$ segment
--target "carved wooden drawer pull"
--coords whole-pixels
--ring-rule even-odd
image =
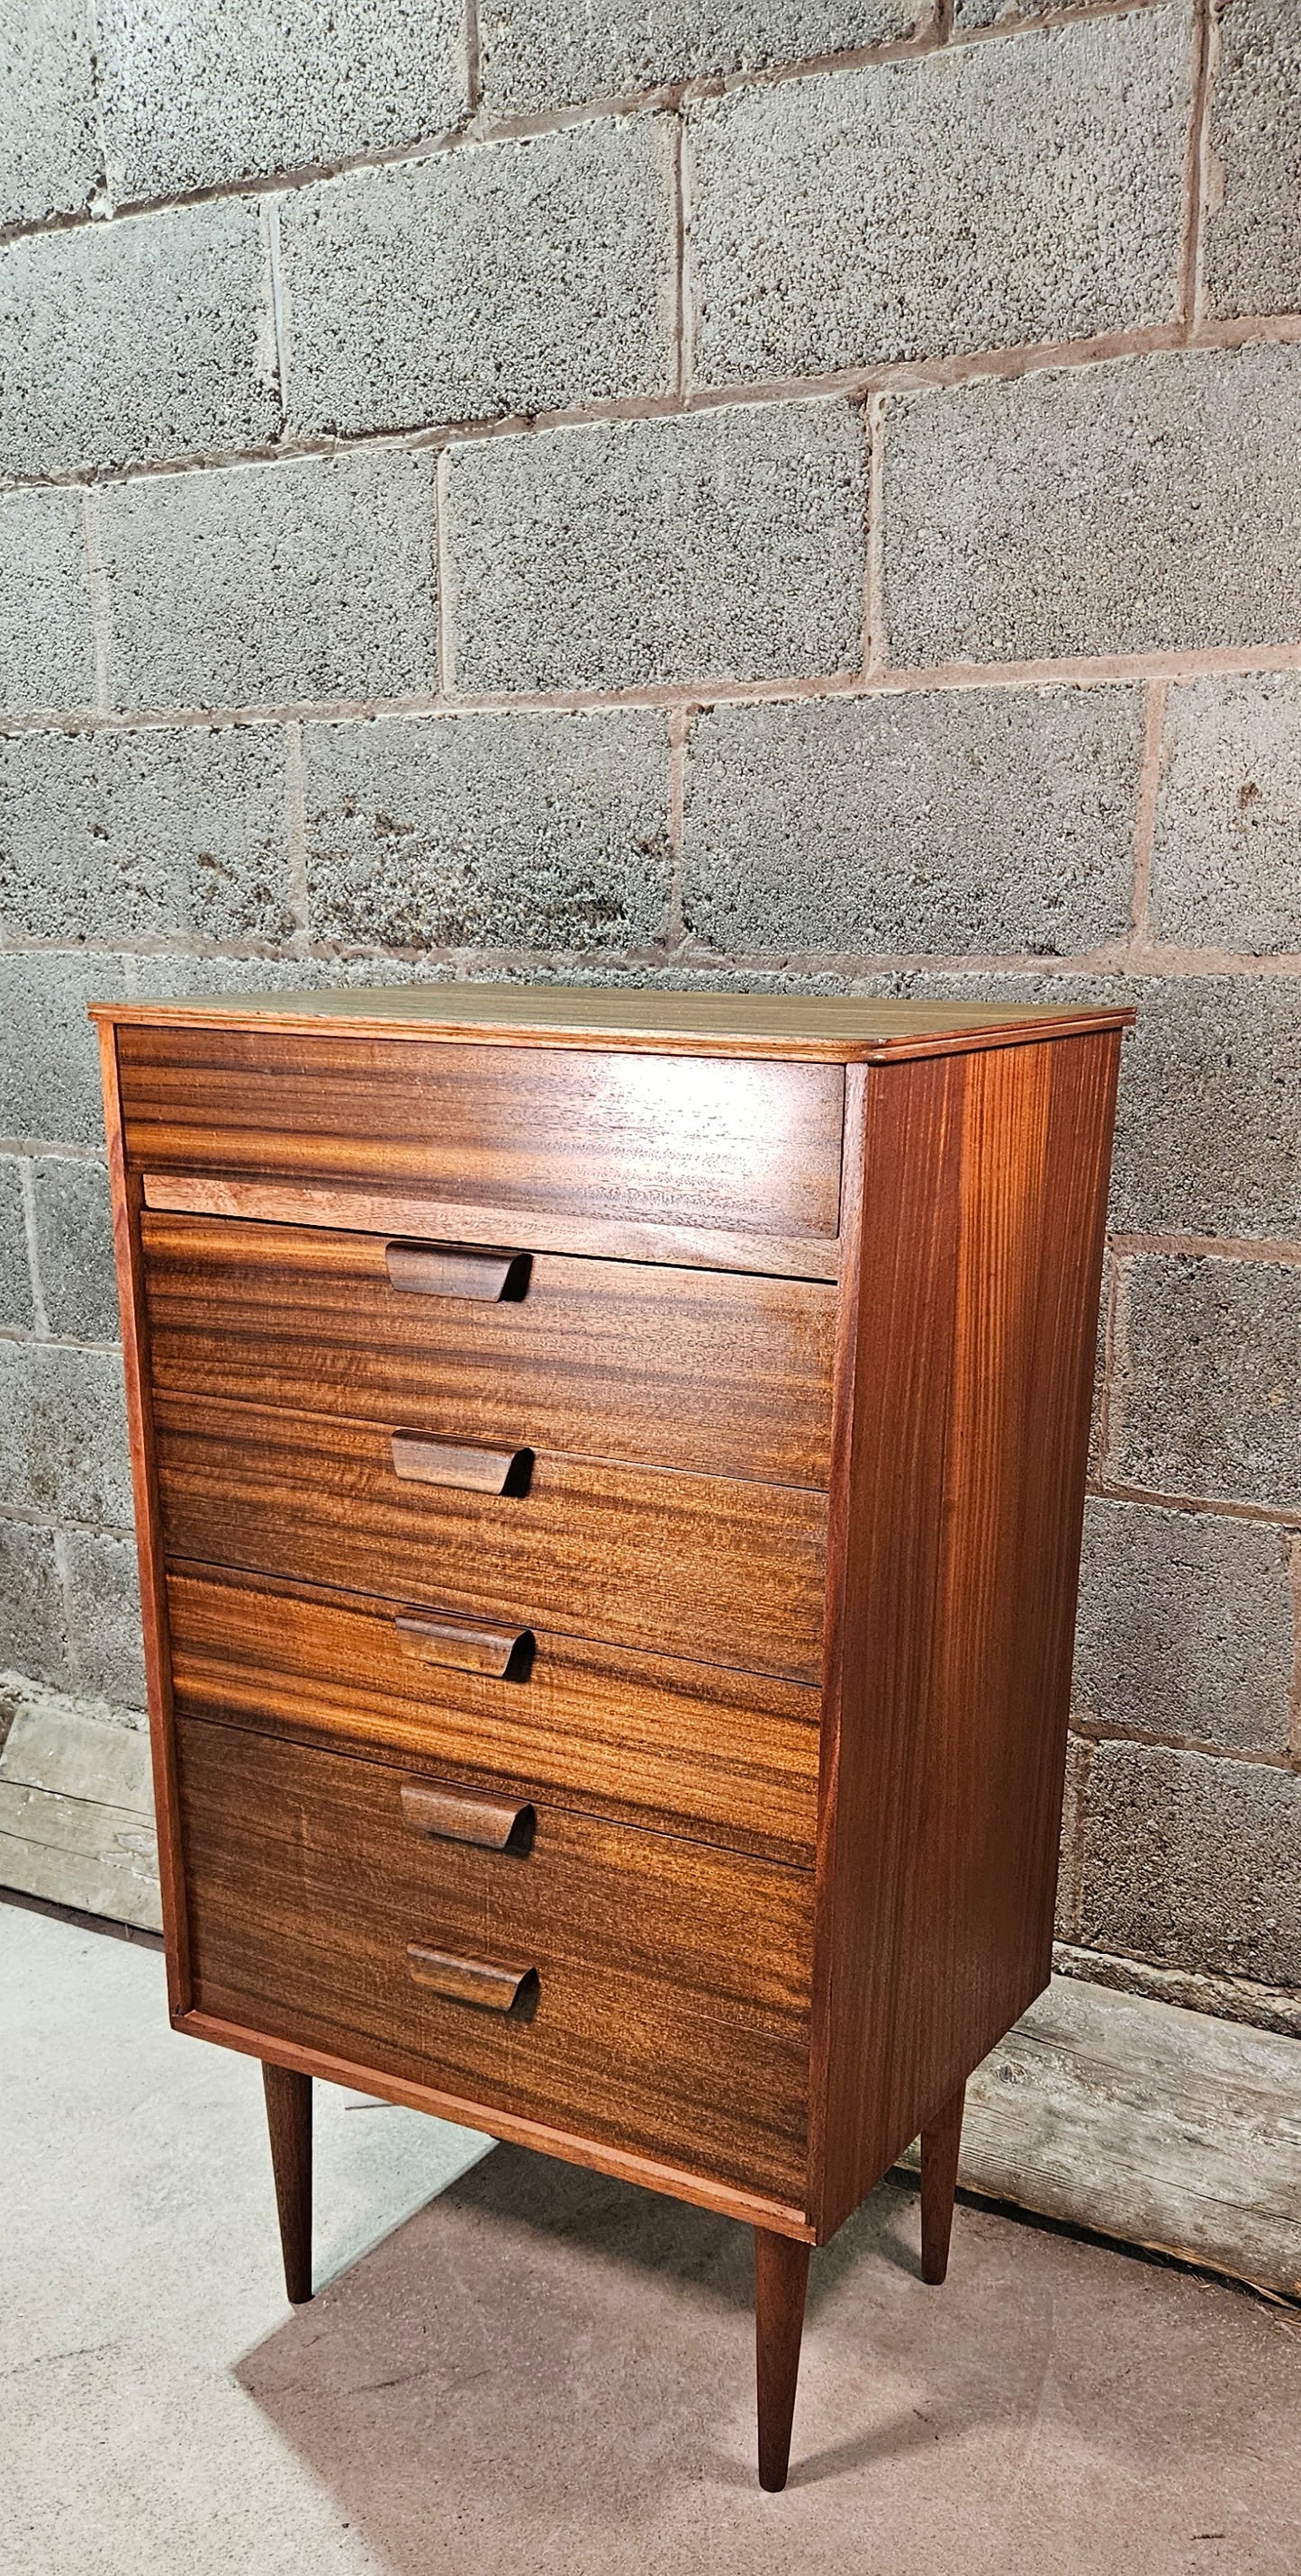
[[[505,2014],[519,2004],[527,2004],[538,1992],[537,1972],[533,1967],[507,1966],[463,1957],[411,1943],[406,1950],[411,1979],[450,2000]]]
[[[390,1284],[396,1291],[493,1302],[522,1293],[527,1281],[529,1256],[515,1251],[486,1250],[468,1246],[430,1244],[398,1240],[387,1243],[385,1257]]]
[[[532,1632],[526,1629],[483,1629],[411,1614],[397,1616],[393,1624],[403,1651],[417,1659],[453,1669],[482,1673],[499,1679],[505,1676],[514,1657],[527,1646]]]
[[[533,1460],[531,1450],[504,1452],[432,1441],[396,1431],[392,1436],[392,1460],[395,1473],[404,1479],[494,1494],[523,1492]]]
[[[521,1839],[534,1824],[534,1809],[529,1802],[494,1799],[404,1781],[400,1793],[403,1820],[417,1833],[448,1838],[503,1851],[513,1839]]]

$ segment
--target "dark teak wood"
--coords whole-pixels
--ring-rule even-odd
[[[497,1845],[413,1829],[406,1790],[440,1785],[384,1764],[185,1718],[177,1726],[179,1814],[187,1871],[194,1999],[200,2011],[282,2042],[294,2041],[412,2085],[429,2075],[464,2108],[449,2116],[492,2129],[503,2111],[699,2171],[717,2184],[798,2206],[806,2170],[812,1875],[695,1839],[641,1830],[538,1801],[529,1831]],[[407,1955],[411,1945],[538,1974],[541,2000],[528,2024],[466,2009],[414,1985]]]
[[[735,2216],[754,2229],[760,2483],[779,2489],[787,2473],[810,2245],[827,2239],[920,2132],[923,2279],[944,2279],[967,2077],[1047,1982],[1106,1186],[1120,1036],[1129,1014],[775,997],[442,987],[98,1007],[124,1333],[172,2015],[177,2027],[262,2059],[289,2296],[310,2295],[311,2080],[338,2080]]]
[[[159,1388],[403,1426],[417,1424],[431,1437],[513,1449],[526,1423],[533,1447],[825,1489],[827,1481],[837,1292],[830,1282],[639,1261],[535,1255],[520,1294],[502,1302],[417,1296],[394,1290],[383,1239],[370,1234],[146,1211],[142,1227],[153,1374]]]
[[[563,1211],[600,1219],[730,1228],[753,1234],[834,1236],[839,1193],[842,1072],[838,1066],[604,1052],[601,1047],[552,1053],[540,1081],[537,1054],[490,1042],[419,1048],[386,1037],[340,1037],[322,1020],[308,1042],[263,1021],[249,1030],[173,1024],[162,1010],[134,1022],[118,1014],[128,1155],[136,1169],[310,1180],[425,1193],[463,1206]],[[528,1229],[518,1224],[504,1240],[518,1250],[531,1249]],[[467,1239],[492,1246],[503,1238],[475,1230]]]
[[[930,2285],[942,2285],[947,2273],[965,2097],[965,2083],[921,2132],[921,2188],[922,2280]]]
[[[810,2253],[809,2245],[757,2226],[754,2237],[757,2407],[759,2483],[768,2492],[779,2492],[786,2484],[799,2365]]]
[[[312,2298],[311,2231],[312,2227],[312,2078],[271,2062],[264,2062],[262,2072],[287,2295],[292,2304],[303,2304]]]
[[[426,1481],[395,1468],[393,1435],[379,1426],[156,1390],[153,1415],[165,1555],[407,1601],[426,1588],[454,1615],[575,1634],[643,1650],[816,1682],[822,1661],[827,1497],[798,1487],[700,1476],[542,1452],[530,1455],[526,1491],[498,1473],[494,1492],[459,1484]]]

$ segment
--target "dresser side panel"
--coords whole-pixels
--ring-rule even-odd
[[[815,2017],[815,2220],[828,2236],[1048,1983],[1097,1312],[1119,1037],[1109,1032],[867,1072],[865,1166],[852,1373],[842,1351],[841,1491],[832,1495],[833,1564]]]

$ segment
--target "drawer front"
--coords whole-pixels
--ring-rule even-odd
[[[542,1807],[511,1846],[495,1849],[425,1829],[453,1808],[439,1781],[197,1721],[177,1727],[179,1788],[196,2007],[260,2035],[289,2039],[466,2100],[669,2160],[713,2178],[804,2199],[813,1875]]]
[[[539,1453],[527,1473],[527,1491],[473,1490],[395,1472],[393,1435],[369,1423],[263,1409],[159,1391],[155,1399],[156,1448],[165,1551],[170,1556],[405,1599],[434,1599],[452,1613],[813,1681],[820,1679],[827,1501],[820,1493]],[[500,1483],[507,1458],[491,1466]]]
[[[153,1373],[160,1388],[394,1423],[418,1420],[433,1436],[492,1447],[526,1438],[536,1448],[635,1460],[710,1473],[818,1486],[827,1482],[836,1290],[825,1284],[755,1275],[543,1255],[516,1264],[501,1296],[473,1265],[390,1250],[382,1236],[146,1212],[142,1225]]]
[[[484,1790],[502,1789],[810,1866],[815,1842],[819,1747],[819,1693],[805,1686],[542,1633],[513,1652],[491,1654],[477,1643],[482,1632],[430,1634],[440,1624],[434,1604],[409,1605],[405,1628],[398,1605],[193,1569],[168,1576],[168,1608],[176,1705],[181,1713],[407,1764],[420,1762]],[[475,1653],[500,1669],[466,1669]]]
[[[134,1167],[414,1191],[465,1206],[566,1211],[582,1217],[789,1236],[836,1237],[839,1212],[843,1071],[819,1065],[525,1048],[422,1040],[392,1041],[157,1026],[122,1026],[117,1037],[128,1157]]]

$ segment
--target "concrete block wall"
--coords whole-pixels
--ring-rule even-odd
[[[272,14],[204,0],[13,0],[0,40],[0,1664],[118,1723],[142,1703],[89,996],[413,977],[619,978],[1132,1000],[1103,1320],[1061,1921],[1066,1961],[1089,1974],[1301,2030],[1301,1767],[1294,1616],[1301,1515],[1301,13],[1300,0],[1111,0],[1042,12],[1032,0],[746,0],[283,0]]]

